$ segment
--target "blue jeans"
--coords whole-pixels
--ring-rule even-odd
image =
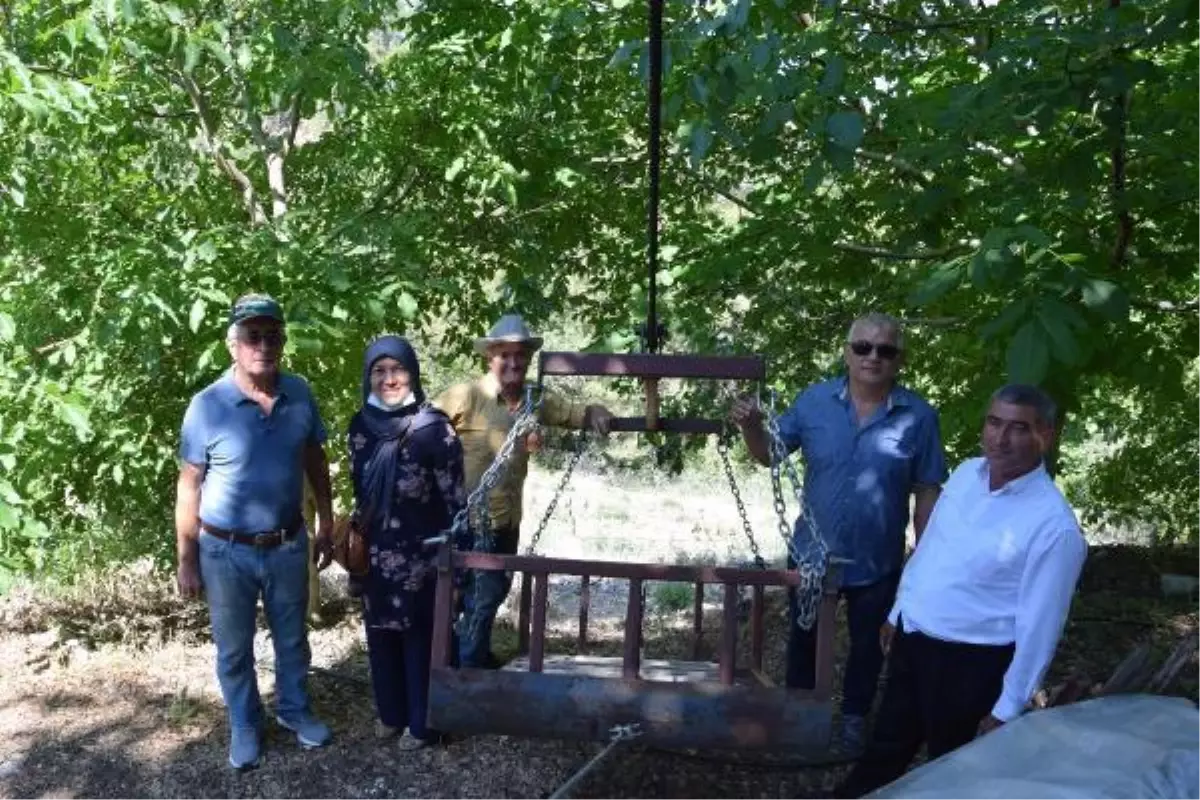
[[[496,615],[511,589],[513,580],[511,574],[503,571],[472,570],[469,574],[463,593],[463,614],[458,628],[459,648],[459,666],[471,668],[487,668],[490,662],[492,632]],[[515,554],[518,546],[518,532],[509,530],[493,531],[494,545],[492,552],[503,554]]]
[[[210,611],[212,635],[217,649],[217,675],[232,727],[261,727],[263,714],[254,665],[257,601],[261,595],[275,652],[277,714],[287,719],[309,711],[306,681],[310,660],[306,621],[308,586],[307,537],[304,533],[277,548],[265,549],[225,541],[202,531],[199,538],[201,576]]]
[[[843,678],[843,695],[842,710],[844,714],[866,716],[872,707],[884,658],[879,641],[879,632],[895,600],[900,574],[895,573],[871,584],[844,588],[840,592],[846,598],[850,648]],[[794,623],[797,611],[793,594],[789,593],[791,619],[790,634],[787,651],[786,685],[790,688],[812,689],[815,683],[816,627],[806,632]]]

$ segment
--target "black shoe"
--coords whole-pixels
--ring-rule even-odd
[[[505,666],[506,662],[502,661],[495,653],[489,652],[483,667],[484,669],[495,670],[500,670]]]

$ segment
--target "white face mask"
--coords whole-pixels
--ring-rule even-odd
[[[368,398],[367,403],[372,406],[385,411],[394,411],[416,403],[415,396],[410,392],[404,399],[397,403],[393,404],[387,404],[375,394],[371,393]]]

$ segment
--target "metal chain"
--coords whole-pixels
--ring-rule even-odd
[[[828,558],[827,546],[810,515],[805,513],[802,484],[789,457],[779,429],[775,413],[775,392],[770,393],[770,404],[765,416],[769,438],[772,491],[778,529],[801,580],[795,591],[797,610],[796,623],[802,630],[810,630],[815,623],[821,599]],[[781,478],[782,472],[786,472],[794,492],[801,520],[804,524],[812,544],[811,553],[803,556],[797,548],[788,519]]]
[[[490,532],[490,514],[489,501],[490,493],[500,481],[506,468],[524,437],[538,426],[537,414],[541,402],[540,397],[534,398],[532,387],[527,387],[525,398],[506,437],[493,461],[481,476],[478,486],[469,495],[466,502],[456,515],[449,528],[438,536],[424,540],[427,545],[446,541],[455,542],[463,534],[471,530],[474,536],[474,548],[476,552],[491,552],[494,547],[494,540]],[[477,609],[480,604],[481,582],[472,578],[472,601]],[[475,626],[479,622],[473,613],[467,616],[472,629],[467,632],[468,637],[476,634]]]
[[[734,473],[729,455],[729,449],[730,430],[725,426],[717,440],[717,451],[721,458],[724,469],[741,521],[744,532],[751,549],[756,567],[763,570],[767,569],[767,565],[761,554],[760,548],[754,535]]]
[[[538,526],[526,550],[526,555],[534,555],[541,538],[544,533],[561,497],[565,490],[576,467],[580,461],[586,450],[588,441],[587,429],[581,429],[578,433],[574,450],[548,505],[541,518]]]
[[[493,545],[490,529],[490,516],[487,502],[491,492],[499,482],[520,441],[538,427],[537,412],[540,407],[540,397],[535,401],[530,387],[526,392],[526,396],[505,439],[492,462],[482,475],[477,486],[469,495],[466,502],[456,515],[449,528],[436,537],[425,540],[425,544],[433,544],[448,540],[454,541],[460,535],[468,530],[473,531],[477,551],[482,544],[489,551]]]

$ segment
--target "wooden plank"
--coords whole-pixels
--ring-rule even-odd
[[[738,619],[737,615],[738,597],[738,585],[726,583],[724,587],[722,634],[719,656],[721,685],[733,685],[736,668],[736,656]]]
[[[530,672],[542,672],[544,656],[548,581],[548,575],[544,573],[535,573],[533,577],[534,581],[533,595],[532,634],[529,656]]]
[[[532,597],[531,572],[526,571],[521,573],[522,577],[519,601],[518,626],[518,652],[523,655],[529,653],[530,639],[530,613]]]
[[[638,743],[663,747],[721,750],[785,752],[792,756],[823,753],[830,739],[832,704],[818,701],[811,692],[743,685],[722,686],[716,683],[666,683],[610,679],[576,675],[446,668],[431,671],[429,725],[439,730],[469,735],[482,733],[582,741],[608,741],[612,725],[640,723],[642,731]]]
[[[635,563],[592,560],[551,558],[539,556],[511,555],[477,552],[456,551],[451,555],[456,568],[512,571],[517,572],[528,571],[547,572],[552,574],[627,579],[637,578],[643,581],[664,581],[713,584],[734,583],[739,585],[796,586],[800,581],[799,574],[793,570],[767,570],[726,567]]]
[[[827,581],[817,614],[816,653],[816,665],[814,690],[818,698],[825,700],[832,698],[834,681],[835,637],[835,623],[838,594],[836,584],[831,588],[831,584]],[[790,620],[790,624],[795,624],[795,620]]]
[[[751,620],[751,669],[761,671],[763,666],[764,642],[765,590],[763,586],[753,586],[752,591]]]
[[[698,582],[693,584],[694,588],[693,611],[693,637],[692,658],[698,660],[701,654],[702,645],[703,623],[704,584]]]
[[[581,580],[579,620],[578,641],[578,646],[581,652],[586,647],[588,634],[588,628],[590,605],[590,576],[584,575]]]
[[[431,667],[448,667],[451,662],[451,629],[453,625],[453,574],[451,566],[450,543],[443,543],[439,548],[437,559],[437,582],[435,590],[435,605],[431,647]]]
[[[674,433],[709,435],[719,434],[725,427],[724,421],[693,417],[668,417],[633,416],[629,417],[614,417],[610,422],[610,430],[614,432],[629,432],[660,431]]]
[[[623,675],[626,680],[638,679],[640,670],[640,653],[642,618],[643,613],[642,604],[642,581],[637,578],[632,578],[629,583],[626,621],[624,633]]]
[[[766,361],[758,355],[738,356],[714,356],[683,354],[621,354],[542,351],[539,361],[539,375],[544,376],[621,376],[640,378],[684,378],[746,380],[761,381],[766,379]]]
[[[658,379],[643,379],[643,384],[645,400],[645,411],[646,409],[645,422],[646,428],[650,430],[657,430],[659,421],[659,391]]]

